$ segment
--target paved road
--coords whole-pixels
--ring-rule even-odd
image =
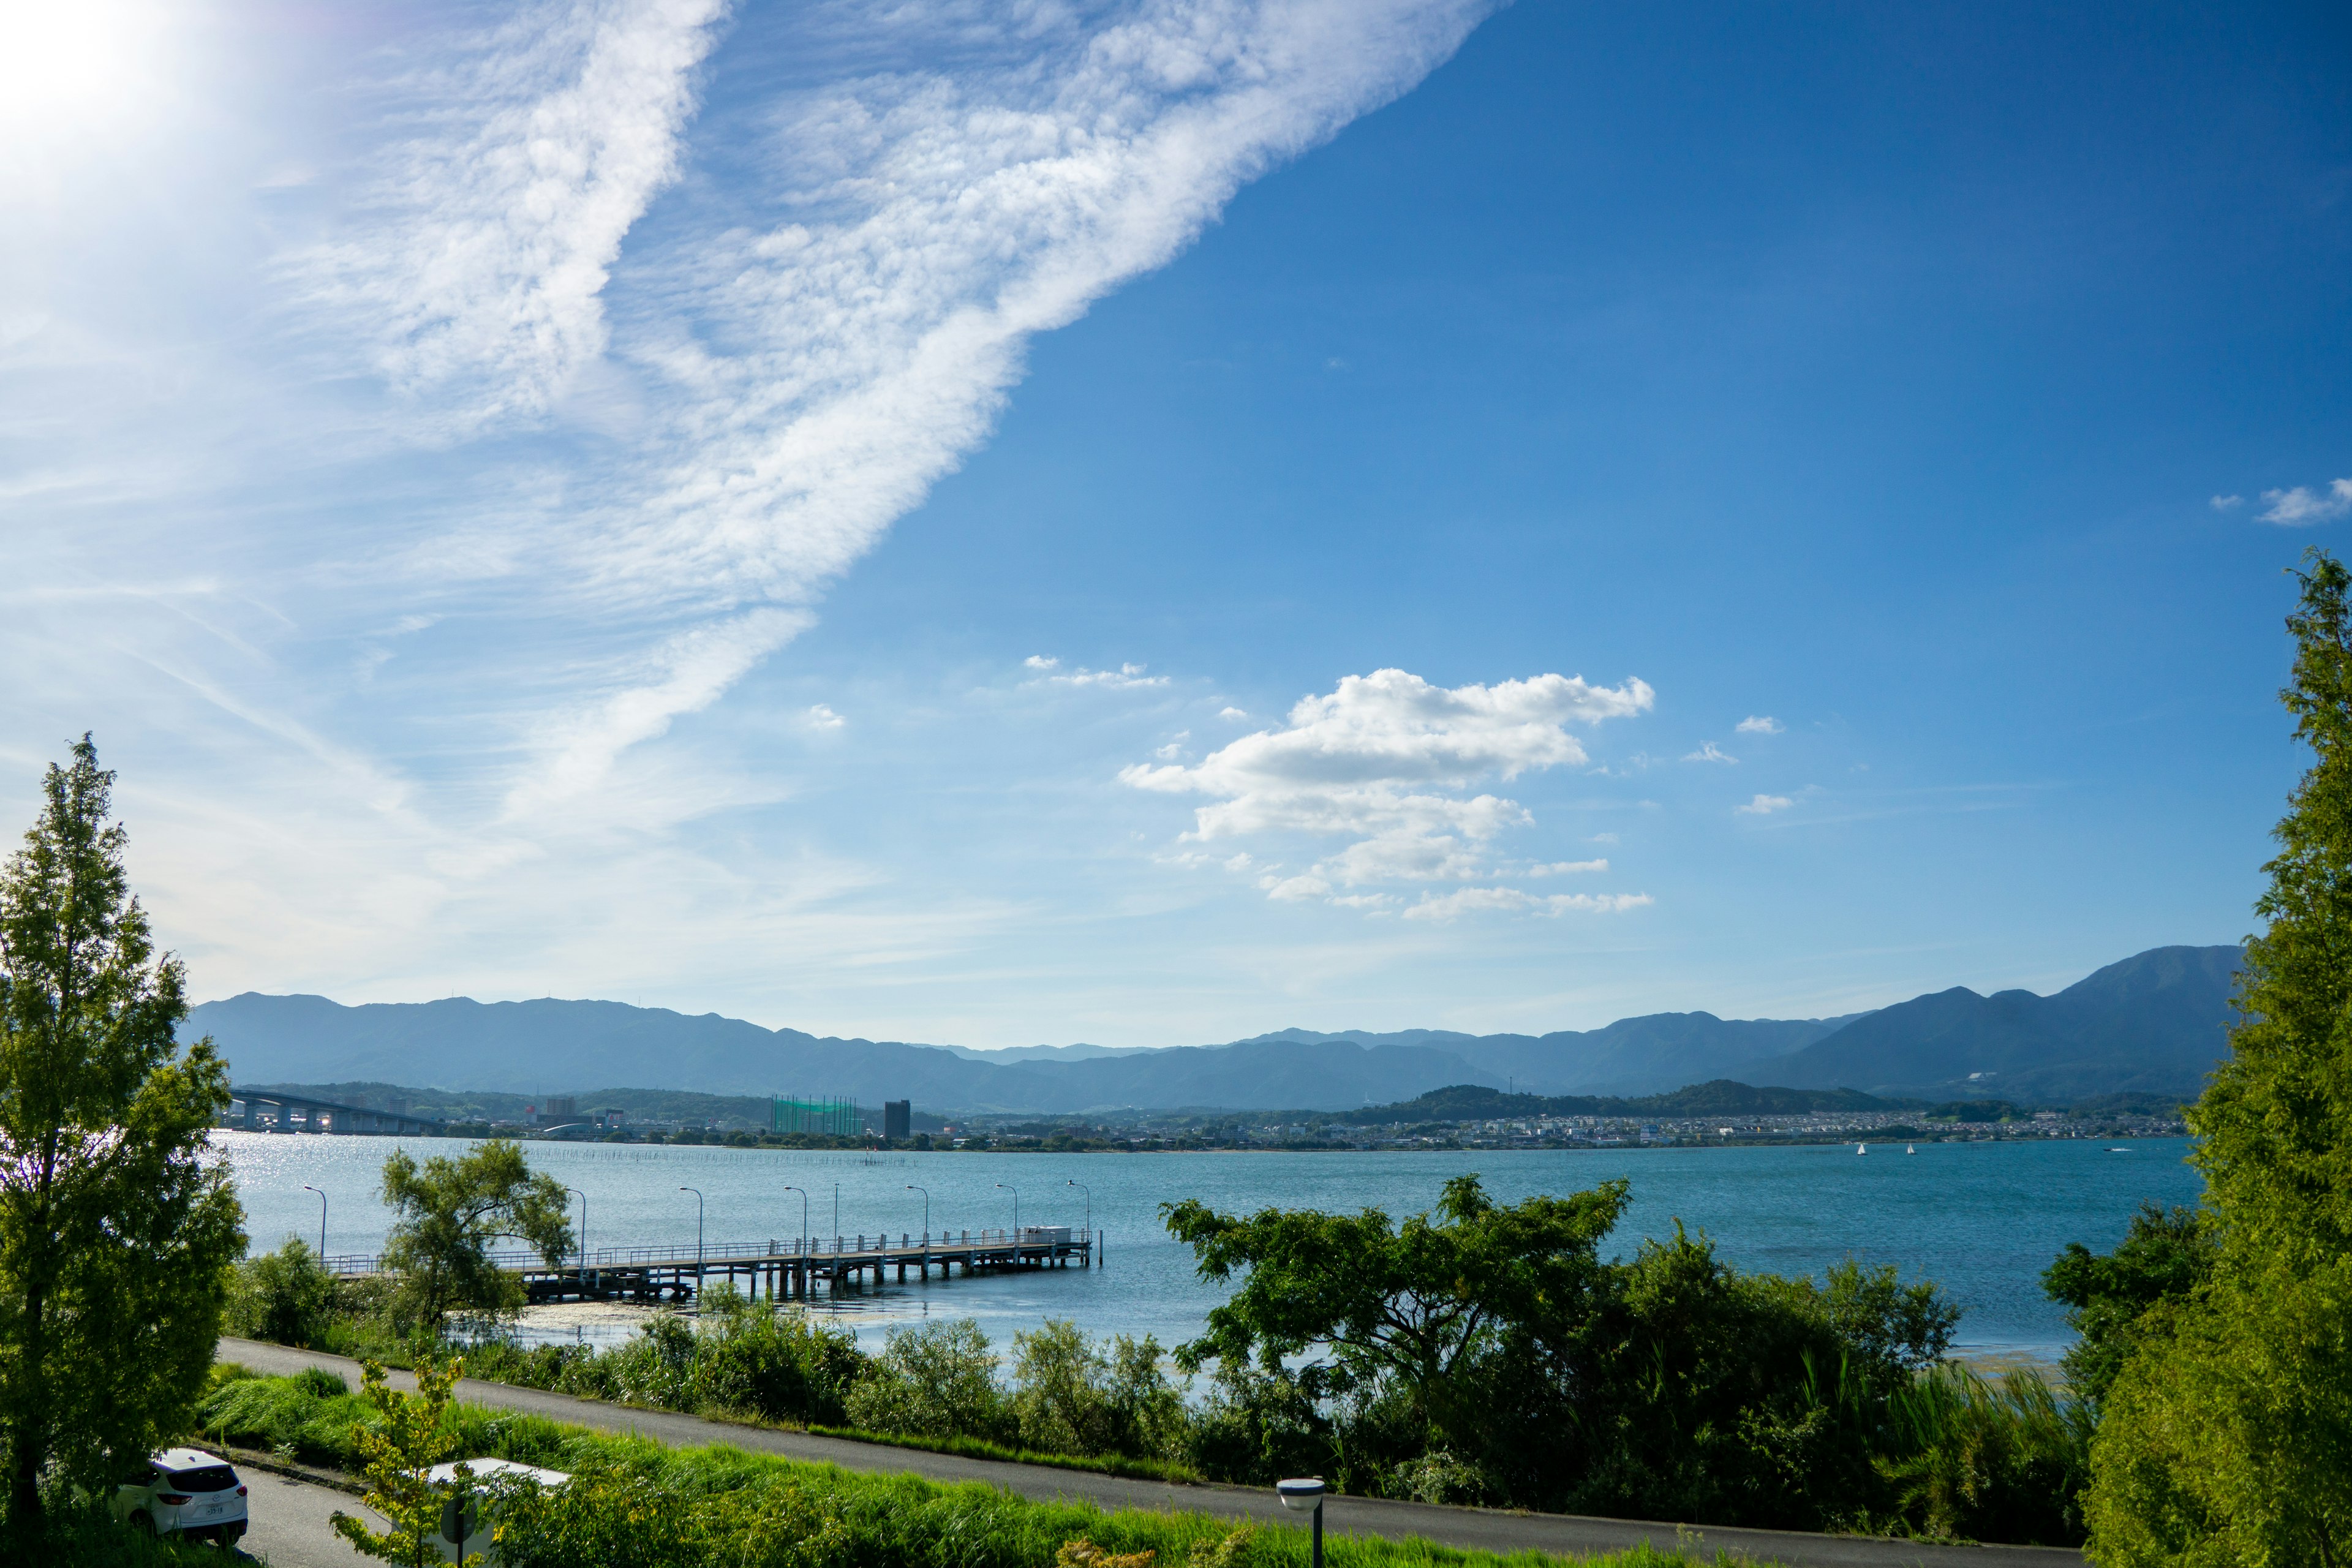
[[[669,1412],[641,1410],[498,1384],[462,1380],[456,1397],[478,1405],[534,1414],[596,1429],[641,1434],[676,1447],[719,1443],[863,1471],[908,1472],[942,1481],[981,1481],[1036,1500],[1083,1500],[1101,1508],[1196,1511],[1266,1523],[1297,1523],[1266,1489],[1174,1484],[949,1455],[722,1423]],[[1679,1531],[1671,1523],[1514,1512],[1335,1496],[1326,1505],[1326,1531],[1399,1539],[1417,1537],[1457,1547],[1499,1552],[1527,1550],[1583,1554],[1621,1550],[1646,1541],[1662,1550],[1674,1550]],[[2047,1548],[1936,1546],[1876,1539],[1706,1527],[1681,1533],[1710,1560],[1718,1547],[1791,1568],[2079,1568],[2084,1560],[2077,1552]],[[224,1337],[217,1355],[263,1373],[291,1373],[314,1365],[341,1373],[357,1389],[360,1371],[349,1359]],[[289,1557],[272,1568],[310,1568],[306,1561]],[[413,1379],[394,1372],[394,1386],[413,1387]]]
[[[239,1467],[239,1478],[248,1486],[248,1532],[240,1544],[246,1552],[274,1568],[358,1568],[366,1561],[332,1531],[330,1520],[338,1509],[373,1519],[352,1494],[260,1470],[249,1466]]]

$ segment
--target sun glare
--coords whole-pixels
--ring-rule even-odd
[[[47,128],[77,132],[142,116],[152,90],[165,17],[160,8],[131,0],[0,0],[0,120],[16,135]]]

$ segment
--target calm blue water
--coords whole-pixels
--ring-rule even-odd
[[[694,1243],[697,1186],[706,1194],[709,1242],[747,1242],[800,1234],[803,1201],[784,1184],[808,1188],[812,1230],[831,1234],[836,1188],[843,1233],[921,1232],[927,1186],[933,1230],[1008,1226],[1017,1184],[1022,1223],[1085,1225],[1087,1203],[1072,1178],[1092,1187],[1092,1224],[1107,1232],[1105,1267],[845,1291],[841,1317],[866,1337],[890,1323],[935,1313],[976,1316],[999,1342],[1049,1316],[1072,1318],[1092,1332],[1154,1333],[1169,1346],[1194,1334],[1221,1293],[1193,1277],[1190,1251],[1168,1239],[1156,1215],[1160,1202],[1195,1196],[1220,1209],[1381,1207],[1395,1217],[1430,1208],[1448,1176],[1476,1171],[1498,1201],[1578,1190],[1620,1175],[1633,1180],[1633,1208],[1616,1237],[1621,1252],[1682,1222],[1713,1237],[1726,1258],[1745,1267],[1813,1275],[1847,1255],[1939,1282],[1966,1310],[1958,1338],[1968,1351],[2053,1357],[2070,1339],[2060,1310],[2042,1298],[2037,1276],[2066,1241],[2110,1248],[2141,1202],[2192,1203],[2201,1187],[2179,1140],[2146,1140],[2116,1155],[2087,1141],[1921,1145],[1916,1157],[1885,1144],[1858,1158],[1852,1147],[1519,1152],[1026,1155],[952,1153],[867,1155],[530,1142],[530,1163],[586,1194],[591,1247]],[[320,1205],[305,1183],[327,1193],[329,1252],[374,1252],[389,1221],[373,1191],[394,1140],[221,1132],[214,1140],[235,1166],[256,1250],[273,1247],[289,1232],[318,1242]],[[449,1140],[406,1142],[416,1158],[458,1152]]]

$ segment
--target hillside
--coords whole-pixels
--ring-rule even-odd
[[[1191,1108],[1339,1110],[1402,1102],[1454,1085],[1555,1096],[1641,1097],[1716,1080],[1937,1100],[1970,1093],[2053,1104],[2097,1095],[2191,1096],[2223,1047],[2237,948],[2158,948],[2106,967],[2050,997],[2015,990],[1988,997],[1957,987],[1848,1019],[1726,1020],[1704,1012],[1650,1014],[1590,1031],[1478,1036],[1433,1030],[1326,1033],[1290,1029],[1226,1044],[1156,1048],[1035,1047],[996,1053],[904,1042],[818,1037],[734,1019],[595,1001],[436,1002],[347,1006],[320,996],[244,994],[196,1007],[184,1032],[215,1037],[239,1082],[423,1082],[451,1090],[539,1095],[618,1085],[722,1095],[844,1094],[867,1104],[907,1097],[927,1110],[1064,1114]]]

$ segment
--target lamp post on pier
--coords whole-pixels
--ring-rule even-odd
[[[705,1289],[704,1241],[704,1195],[700,1190],[682,1184],[679,1190],[692,1192],[698,1198],[698,1258],[696,1310],[698,1317],[703,1302]]]
[[[1090,1265],[1093,1259],[1093,1232],[1091,1225],[1091,1194],[1089,1186],[1069,1179],[1065,1184],[1079,1188],[1086,1194],[1086,1234],[1087,1261]]]
[[[921,1192],[924,1197],[924,1238],[922,1266],[925,1279],[928,1279],[929,1198],[927,1188],[914,1184],[907,1184],[907,1189]]]
[[[802,1195],[803,1205],[803,1220],[799,1247],[799,1264],[800,1284],[804,1301],[807,1296],[809,1286],[807,1259],[808,1252],[809,1196],[805,1189],[787,1184],[782,1190],[798,1192]]]
[[[328,1203],[327,1195],[322,1190],[306,1183],[303,1189],[311,1191],[321,1198],[321,1215],[319,1252],[320,1266],[325,1268]]]
[[[580,1200],[580,1224],[578,1255],[579,1258],[579,1277],[577,1282],[580,1297],[585,1301],[588,1285],[587,1253],[587,1200],[585,1194],[578,1189],[567,1185],[563,1189]]]
[[[994,1186],[1013,1193],[1013,1222],[1011,1237],[1011,1264],[1017,1271],[1020,1262],[1020,1229],[1018,1207],[1018,1194],[1017,1187],[1008,1184],[999,1183]]]

